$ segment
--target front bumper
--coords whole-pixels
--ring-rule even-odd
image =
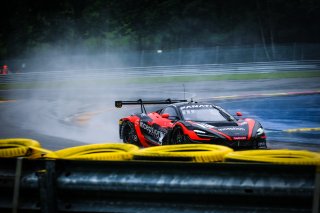
[[[222,139],[218,139],[216,138],[209,141],[201,141],[193,140],[187,136],[187,142],[190,143],[202,143],[220,145],[227,146],[231,148],[236,150],[241,149],[266,149],[267,147],[266,139],[261,139],[261,138],[250,140],[233,140],[231,141]]]

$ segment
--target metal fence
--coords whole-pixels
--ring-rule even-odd
[[[262,45],[260,44],[241,46],[218,46],[207,48],[182,48],[174,50],[167,50],[163,49],[155,50],[130,51],[114,52],[108,52],[96,54],[84,54],[80,52],[70,55],[71,54],[42,52],[29,58],[10,60],[0,60],[1,64],[7,63],[14,72],[38,72],[57,70],[79,70],[80,73],[90,69],[100,69],[126,67],[166,66],[187,65],[212,64],[241,63],[269,62],[272,61],[290,61],[313,60],[320,60],[320,44],[291,43],[293,44]]]
[[[159,77],[163,76],[167,77],[182,76],[197,76],[212,75],[233,74],[256,73],[267,73],[291,71],[291,72],[298,71],[320,71],[320,61],[280,61],[266,62],[244,63],[216,64],[185,65],[167,66],[136,67],[124,68],[93,69],[79,70],[68,70],[60,71],[40,72],[16,73],[5,75],[0,75],[0,84],[7,83],[32,82],[64,81],[73,80],[75,81],[80,80],[87,80],[91,81],[107,79],[107,80],[114,79],[125,79],[147,77]]]
[[[0,159],[0,212],[41,212],[45,213],[58,212],[231,212],[311,212],[315,213],[319,211],[319,204],[320,176],[316,166],[311,166],[233,163],[208,163],[137,161],[108,161],[30,160],[20,158],[16,159]]]

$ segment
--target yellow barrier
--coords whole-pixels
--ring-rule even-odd
[[[136,146],[131,144],[89,144],[91,145],[86,145],[75,147],[63,149],[55,152],[50,153],[44,156],[44,157],[48,158],[57,159],[84,160],[132,160],[132,151],[136,151],[140,148]]]
[[[134,159],[157,160],[161,159],[166,160],[179,160],[197,162],[213,162],[222,161],[224,155],[233,151],[232,149],[225,146],[206,144],[182,144],[180,145],[170,145],[151,147],[143,149],[133,152],[134,156]]]
[[[231,148],[224,146],[208,144],[188,144],[172,145],[158,146],[141,149],[135,145],[129,144],[112,144],[108,143],[100,144],[93,144],[63,149],[54,152],[49,150],[43,149],[38,141],[24,138],[11,138],[9,139],[0,139],[0,158],[21,157],[25,157],[30,159],[43,158],[59,159],[82,160],[130,160],[134,159],[139,160],[154,160],[177,161],[206,162],[256,162],[280,164],[299,165],[316,165],[320,166],[320,153],[303,150],[289,150],[285,149],[279,150],[258,150],[238,151],[234,152]]]
[[[30,139],[22,138],[11,138],[9,139],[0,139],[0,157],[6,158],[15,157],[20,157],[37,158],[42,157],[43,154],[51,152],[52,151],[41,148],[40,144],[38,141]]]
[[[320,153],[313,152],[304,150],[288,150],[285,149],[281,150],[256,150],[244,151],[240,151],[229,153],[224,157],[224,161],[228,162],[229,161],[255,162],[269,163],[280,164],[303,165],[320,165]]]
[[[282,131],[292,133],[295,132],[303,132],[316,131],[320,131],[320,127],[315,127],[313,128],[301,128],[291,129],[284,130]]]

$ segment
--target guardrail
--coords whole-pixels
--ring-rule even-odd
[[[262,164],[226,163],[204,163],[141,161],[91,161],[57,160],[31,160],[19,158],[15,159],[0,159],[0,211],[25,212],[105,212],[315,212],[319,212],[319,202],[320,176],[316,166],[302,166]]]
[[[59,81],[78,80],[117,79],[140,77],[159,77],[164,76],[168,77],[177,76],[188,76],[211,75],[231,74],[248,73],[264,73],[288,71],[297,71],[301,70],[305,71],[320,70],[320,61],[316,60],[310,61],[279,61],[267,62],[245,63],[217,64],[188,65],[170,66],[140,67],[123,68],[76,70],[51,71],[20,73],[14,73],[7,75],[0,75],[0,84],[7,83],[29,82],[42,81]]]

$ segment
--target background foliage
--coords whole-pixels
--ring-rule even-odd
[[[136,51],[158,49],[169,49],[203,47],[222,45],[272,44],[287,43],[317,43],[320,39],[319,23],[320,19],[320,1],[316,0],[230,0],[104,0],[45,0],[7,0],[2,2],[2,11],[0,35],[0,58],[22,57],[28,54],[49,50],[54,51],[62,51],[66,53],[95,53],[113,51]]]

